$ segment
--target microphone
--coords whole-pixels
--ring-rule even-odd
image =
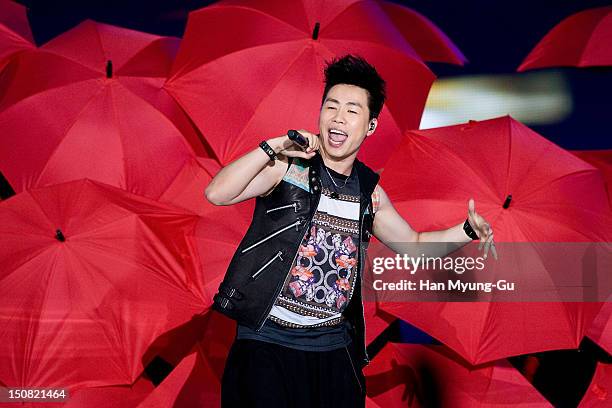
[[[290,140],[291,140],[299,146],[303,148],[307,148],[308,146],[308,140],[296,130],[291,129],[287,131],[287,135]]]

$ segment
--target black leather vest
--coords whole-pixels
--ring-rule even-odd
[[[318,154],[306,162],[308,170],[309,192],[285,180],[281,181],[271,193],[264,197],[257,197],[252,222],[232,259],[218,292],[214,297],[213,309],[218,311],[254,330],[260,330],[264,323],[280,291],[297,255],[299,246],[308,230],[309,225],[318,205],[321,193],[321,185],[319,173],[321,158]],[[354,164],[359,180],[361,193],[360,216],[360,242],[358,258],[359,271],[354,293],[343,314],[352,324],[354,330],[351,334],[360,354],[361,368],[369,363],[365,345],[365,327],[361,288],[361,280],[366,250],[372,234],[373,216],[371,196],[379,179],[378,174],[356,159]]]

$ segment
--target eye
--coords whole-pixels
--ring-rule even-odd
[[[330,110],[337,109],[333,106],[328,106],[327,109]]]
[[[353,110],[350,110],[347,112],[351,113],[356,114],[359,113]]]

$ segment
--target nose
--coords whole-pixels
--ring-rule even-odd
[[[333,122],[341,124],[344,124],[345,122],[344,114],[342,109],[337,109],[334,116],[333,115],[332,122]]]

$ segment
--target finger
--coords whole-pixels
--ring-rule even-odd
[[[476,216],[475,215],[475,203],[473,198],[470,198],[468,202],[468,214],[472,217]]]
[[[489,225],[485,223],[482,229],[480,229],[478,234],[480,237],[480,241],[478,249],[480,250],[483,246],[483,243],[486,247],[486,242],[491,234],[489,233],[488,232],[489,230],[492,234],[492,230]],[[486,233],[482,231],[484,229],[488,233]]]
[[[498,256],[496,248],[494,241],[492,241],[491,244],[491,252],[495,260],[499,259],[498,258]]]
[[[319,135],[314,135],[313,140],[314,138],[314,150],[318,150],[320,146],[320,140],[318,136]]]
[[[318,137],[317,139],[316,135],[311,135],[311,136],[309,139],[310,150],[313,151],[318,150],[319,146]]]
[[[488,254],[491,244],[493,241],[493,237],[491,234],[487,239],[485,244],[484,253],[484,258],[487,259]]]
[[[308,133],[309,147],[310,151],[313,151],[318,150],[318,139],[315,134]]]
[[[481,250],[482,249],[484,244],[485,244],[485,237],[481,235],[480,240],[478,247],[478,250]]]

